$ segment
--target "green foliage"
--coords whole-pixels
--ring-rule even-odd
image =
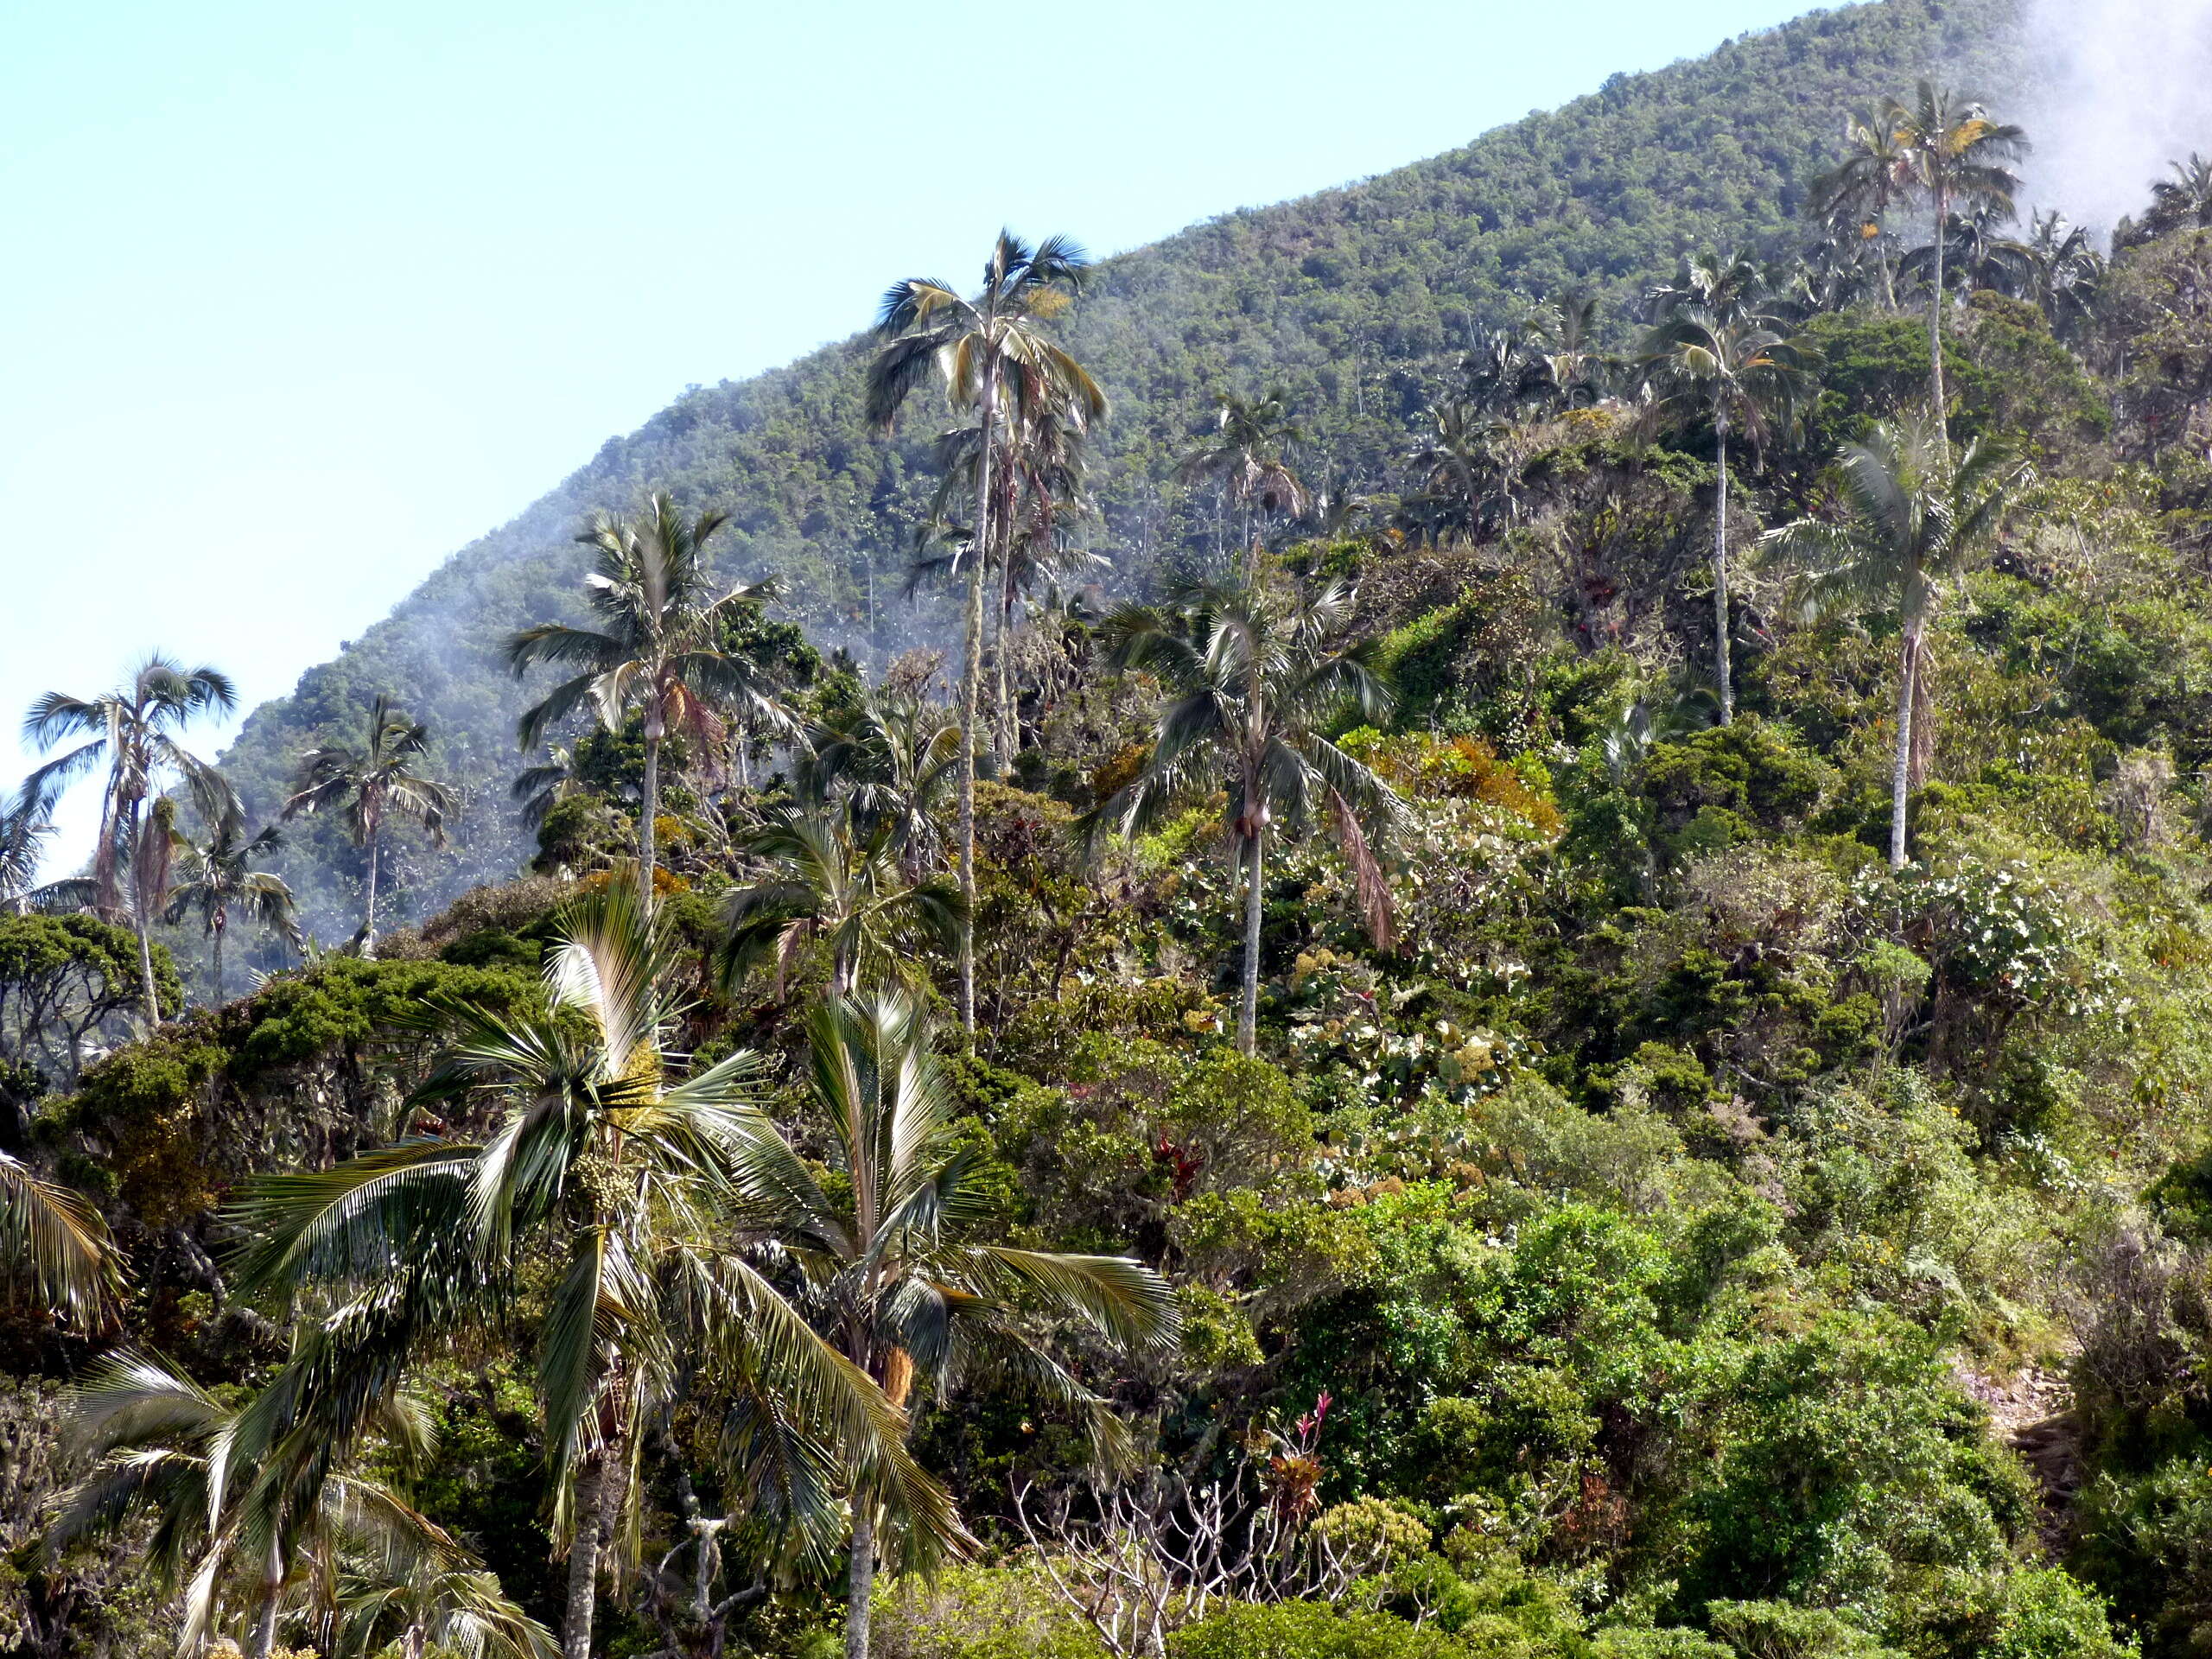
[[[1478,1655],[1514,1659],[1533,1655],[1535,1649],[1508,1620],[1487,1619],[1482,1628],[1455,1636],[1434,1627],[1421,1628],[1389,1614],[1310,1602],[1295,1602],[1270,1605],[1230,1605],[1176,1632],[1168,1643],[1169,1659],[1471,1659]]]

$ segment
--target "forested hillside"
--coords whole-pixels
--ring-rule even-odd
[[[2199,1659],[2212,1622],[2212,162],[2177,156],[2105,246],[2017,195],[2030,130],[1920,68],[1994,52],[1989,14],[1904,4],[1813,19],[1357,189],[1224,222],[1095,269],[1065,243],[1000,238],[976,289],[902,281],[874,334],[778,377],[691,397],[441,576],[214,766],[194,743],[230,692],[220,671],[153,660],[98,699],[41,698],[26,733],[52,760],[0,813],[0,1656],[21,1659]],[[36,852],[63,790],[101,792],[103,839],[83,875],[41,884]],[[868,639],[863,563],[884,604],[927,526],[929,628]]]
[[[1455,383],[1459,359],[1537,301],[1582,289],[1596,299],[1599,337],[1625,339],[1641,290],[1696,247],[1796,248],[1806,185],[1830,160],[1844,112],[1933,68],[1982,90],[2011,79],[2005,0],[1893,0],[1817,14],[1653,74],[1617,77],[1592,96],[1489,133],[1462,149],[1338,190],[1213,221],[1101,264],[1064,334],[1110,397],[1114,412],[1096,437],[1091,486],[1100,514],[1088,537],[1122,586],[1218,538],[1219,490],[1175,474],[1218,394],[1282,389],[1303,432],[1304,468],[1338,497],[1405,489],[1426,406]],[[447,851],[402,841],[392,872],[402,913],[517,870],[531,849],[505,791],[517,765],[512,721],[526,699],[498,658],[497,641],[563,606],[585,557],[570,542],[587,508],[627,509],[648,485],[734,514],[716,555],[732,576],[778,573],[790,583],[787,613],[873,664],[948,627],[926,594],[918,608],[900,598],[935,475],[927,458],[938,413],[917,406],[887,443],[862,422],[860,378],[869,348],[858,336],[786,369],[689,393],[502,529],[462,551],[332,664],[308,672],[294,696],[257,710],[226,762],[258,814],[274,810],[302,750],[359,722],[378,692],[397,694],[429,723],[439,767],[468,793]],[[359,857],[316,825],[283,861],[315,933],[337,938],[361,880]],[[1035,236],[1075,226],[1015,227]]]

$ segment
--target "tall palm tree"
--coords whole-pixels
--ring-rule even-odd
[[[2022,128],[1994,121],[1980,102],[1923,79],[1910,105],[1894,99],[1885,100],[1880,111],[1900,155],[1899,181],[1929,203],[1936,227],[1929,295],[1929,342],[1931,356],[1931,404],[1939,434],[1948,437],[1948,417],[1942,346],[1945,286],[1943,232],[1955,210],[1984,207],[2010,218],[2018,178],[1999,163],[2024,154],[2029,145]]]
[[[1352,638],[1353,596],[1338,583],[1312,592],[1240,580],[1217,583],[1183,578],[1172,584],[1164,605],[1123,607],[1103,626],[1113,669],[1148,672],[1161,683],[1163,697],[1150,753],[1139,775],[1101,805],[1089,826],[1133,834],[1188,802],[1226,788],[1228,831],[1244,886],[1244,931],[1237,1043],[1248,1055],[1255,1047],[1265,861],[1271,835],[1299,833],[1325,812],[1331,813],[1365,890],[1380,892],[1357,814],[1394,814],[1399,803],[1386,784],[1325,736],[1331,720],[1350,709],[1374,720],[1388,709],[1390,696],[1373,670],[1373,640]]]
[[[2084,228],[2071,224],[2056,209],[2031,214],[2030,233],[2025,244],[2031,256],[2031,296],[2057,337],[2069,340],[2076,338],[2095,312],[2106,270],[2106,262]]]
[[[1598,297],[1578,289],[1534,307],[1524,321],[1523,331],[1537,364],[1541,365],[1547,386],[1562,407],[1572,408],[1579,402],[1594,403],[1603,395],[1616,360],[1598,346]]]
[[[1892,267],[1887,251],[1886,216],[1904,190],[1911,171],[1897,127],[1880,105],[1847,117],[1842,157],[1835,167],[1815,180],[1807,197],[1806,213],[1827,226],[1836,239],[1877,250],[1884,308],[1895,311],[1897,304]]]
[[[144,834],[149,804],[179,780],[210,822],[238,810],[235,794],[217,770],[183,747],[176,734],[196,718],[231,712],[237,700],[230,677],[209,666],[188,670],[157,653],[145,658],[125,684],[89,700],[50,691],[35,702],[22,728],[25,743],[42,753],[73,739],[75,746],[34,772],[24,785],[22,800],[48,800],[68,783],[105,764],[107,774],[91,876],[92,906],[111,919],[126,910],[138,941],[144,1013],[149,1030],[162,1020],[149,940],[156,899],[136,877],[137,864],[156,861],[166,852],[166,840]]]
[[[1967,290],[1986,289],[2019,298],[2033,292],[2037,254],[2032,245],[2003,233],[2001,227],[2015,216],[2009,205],[2001,209],[1984,202],[1950,214],[1942,237],[1909,251],[1899,263],[1899,274],[1923,286],[1933,285],[1936,270],[1942,269],[1948,283]]]
[[[775,724],[785,719],[772,684],[754,661],[723,649],[724,626],[740,608],[775,596],[773,582],[741,585],[716,596],[704,548],[728,516],[710,509],[687,518],[668,492],[656,491],[633,520],[595,512],[576,541],[594,550],[594,569],[586,580],[596,629],[549,624],[520,632],[507,643],[508,661],[518,677],[539,662],[582,668],[520,717],[517,735],[524,752],[537,748],[548,731],[588,703],[609,733],[618,733],[633,713],[641,715],[645,756],[639,840],[640,882],[648,904],[653,900],[661,747],[671,732],[689,735],[700,753],[713,753],[725,731],[720,709],[742,706]]]
[[[0,810],[0,906],[20,913],[33,904],[46,842],[53,833],[50,800],[41,799],[26,787]]]
[[[1514,429],[1510,423],[1484,410],[1471,398],[1454,397],[1433,404],[1425,411],[1431,428],[1408,457],[1420,484],[1420,493],[1406,504],[1408,518],[1431,530],[1474,535],[1487,527],[1514,523],[1518,506],[1513,490],[1514,469],[1503,445]]]
[[[217,1005],[226,1001],[224,947],[232,910],[277,935],[297,954],[304,945],[296,918],[293,895],[285,881],[273,872],[251,869],[252,862],[282,846],[282,831],[273,824],[248,838],[242,820],[227,816],[216,821],[205,841],[188,846],[188,878],[170,890],[162,919],[173,925],[188,913],[197,913],[211,944],[213,995]]]
[[[511,798],[518,804],[518,817],[524,824],[534,829],[542,824],[552,807],[576,795],[582,789],[573,748],[566,745],[547,745],[545,760],[518,772],[511,786]]]
[[[1039,1313],[1077,1319],[1122,1348],[1148,1348],[1173,1342],[1179,1323],[1173,1294],[1160,1275],[1129,1258],[1035,1251],[995,1243],[970,1157],[950,1136],[957,1103],[936,1060],[928,1019],[910,999],[890,992],[857,1000],[831,995],[809,1012],[810,1090],[830,1135],[836,1181],[827,1181],[779,1137],[763,1133],[747,1143],[741,1184],[767,1232],[801,1264],[814,1290],[810,1306],[845,1356],[902,1406],[918,1378],[942,1395],[961,1383],[1007,1379],[1084,1412],[1103,1451],[1123,1448],[1126,1433],[1102,1402],[1046,1353],[1033,1321]],[[863,1481],[853,1491],[847,1626],[847,1659],[868,1659],[873,1581],[881,1523],[900,1515],[899,1492]]]
[[[1847,446],[1838,455],[1838,474],[1846,517],[1838,524],[1803,518],[1764,537],[1769,550],[1806,567],[1806,607],[1813,612],[1843,601],[1896,606],[1900,620],[1899,677],[1890,849],[1891,868],[1902,868],[1906,860],[1908,799],[1916,766],[1916,706],[1922,702],[1926,632],[1946,583],[1957,578],[1990,545],[2028,472],[2025,461],[1980,438],[1955,458],[1938,421],[1930,416],[1877,424],[1866,442]]]
[[[1247,573],[1255,568],[1262,524],[1277,514],[1295,517],[1306,512],[1311,497],[1287,460],[1287,451],[1303,436],[1290,416],[1288,393],[1276,387],[1250,399],[1228,391],[1216,395],[1217,410],[1212,428],[1179,463],[1179,474],[1186,479],[1216,479],[1223,485],[1229,505],[1241,512]]]
[[[107,1323],[122,1286],[118,1262],[105,1222],[89,1198],[74,1189],[45,1180],[17,1159],[0,1151],[0,1287],[11,1294],[26,1284],[38,1303],[79,1325],[96,1328]]]
[[[505,1597],[469,1553],[382,1480],[342,1466],[362,1458],[321,1444],[315,1426],[299,1423],[272,1441],[260,1398],[224,1402],[163,1362],[126,1351],[105,1357],[68,1398],[73,1427],[95,1453],[95,1466],[64,1496],[43,1541],[49,1555],[143,1513],[154,1522],[145,1557],[157,1584],[185,1593],[178,1652],[192,1655],[230,1622],[238,1626],[251,1659],[269,1659],[286,1616],[326,1633],[348,1610],[326,1594],[342,1581],[397,1576],[426,1589],[389,1632],[419,1651],[431,1632],[458,1624],[505,1659],[552,1659],[552,1637]],[[378,1414],[371,1450],[419,1468],[433,1447],[428,1415],[411,1402],[396,1397]]]
[[[1701,313],[1725,323],[1755,322],[1774,326],[1770,306],[1773,284],[1768,267],[1747,251],[1734,250],[1719,252],[1700,251],[1685,256],[1676,275],[1669,281],[1656,283],[1645,292],[1646,314],[1658,326],[1692,312]]]
[[[2193,151],[2185,162],[2177,161],[2170,164],[2169,176],[2152,183],[2152,205],[2145,219],[2144,229],[2152,235],[2183,227],[2212,228],[2212,159]]]
[[[716,956],[723,988],[734,993],[755,965],[772,961],[779,998],[791,960],[810,938],[821,938],[830,949],[831,995],[851,995],[863,973],[891,972],[925,946],[956,950],[966,911],[957,887],[936,876],[910,882],[902,869],[896,819],[887,815],[868,819],[849,797],[844,802],[794,805],[774,810],[739,845],[753,872],[734,888],[723,912],[724,937]]]
[[[903,1443],[903,1422],[874,1382],[816,1334],[751,1258],[742,1205],[731,1209],[741,1148],[774,1133],[756,1104],[757,1057],[743,1050],[686,1077],[671,1048],[682,968],[676,937],[626,873],[563,912],[547,961],[545,1006],[513,1014],[459,1002],[426,1010],[425,1026],[448,1034],[448,1047],[416,1098],[426,1104],[486,1098],[499,1111],[497,1127],[481,1143],[417,1138],[320,1173],[259,1180],[235,1216],[251,1241],[237,1265],[241,1290],[340,1293],[346,1313],[302,1391],[326,1421],[354,1421],[435,1344],[469,1331],[511,1330],[523,1304],[516,1276],[551,1264],[556,1275],[537,1331],[537,1370],[557,1535],[568,1542],[565,1659],[588,1659],[601,1564],[632,1535],[643,1425],[674,1400],[692,1371],[728,1394],[721,1448],[728,1486],[819,1538],[833,1522],[839,1460],[895,1493],[926,1535],[960,1539],[946,1495],[916,1468]]]
[[[972,301],[939,280],[911,277],[892,286],[880,304],[876,327],[886,341],[868,371],[866,408],[870,422],[887,429],[906,399],[929,378],[940,378],[951,409],[975,423],[979,458],[963,620],[960,717],[963,748],[959,784],[959,881],[963,902],[971,918],[976,899],[974,862],[976,754],[981,696],[984,577],[997,545],[994,479],[1007,454],[1006,430],[1049,407],[1068,428],[1086,429],[1105,416],[1105,395],[1082,366],[1048,336],[1043,325],[1066,310],[1084,281],[1089,261],[1077,245],[1064,237],[1051,237],[1033,248],[1002,230],[985,267],[982,290]],[[959,955],[959,1012],[963,1032],[976,1028],[972,922],[963,922]]]
[[[1809,387],[1803,353],[1767,319],[1737,300],[1729,316],[1691,303],[1678,307],[1653,329],[1643,343],[1642,365],[1656,397],[1649,406],[1651,418],[1675,422],[1707,420],[1713,429],[1717,473],[1713,565],[1714,594],[1715,671],[1721,724],[1732,722],[1733,705],[1727,547],[1730,438],[1739,430],[1761,448],[1774,429],[1792,421]]]
[[[361,950],[364,957],[375,954],[383,831],[389,818],[397,817],[416,823],[429,834],[435,846],[443,846],[443,821],[458,799],[453,789],[423,774],[416,767],[429,747],[428,725],[411,720],[380,693],[372,703],[360,747],[337,742],[316,747],[302,758],[296,791],[284,802],[281,815],[284,820],[342,805],[350,839],[367,855]]]

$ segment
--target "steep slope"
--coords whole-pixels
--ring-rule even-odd
[[[1464,149],[1346,188],[1217,219],[1108,261],[1065,333],[1116,400],[1098,480],[1105,521],[1100,542],[1125,578],[1210,531],[1212,493],[1176,484],[1173,461],[1221,386],[1285,386],[1312,441],[1308,469],[1363,484],[1386,481],[1417,413],[1475,331],[1506,321],[1531,297],[1580,284],[1599,294],[1616,329],[1628,301],[1688,247],[1788,238],[1804,184],[1829,156],[1842,110],[1933,70],[1999,90],[2006,82],[2011,0],[1885,0],[1808,17],[1652,74],[1614,78],[1591,97],[1492,131]],[[891,442],[868,434],[859,417],[865,340],[856,338],[769,374],[690,392],[500,529],[463,550],[363,638],[251,717],[227,761],[257,809],[278,800],[294,755],[329,732],[350,727],[377,690],[391,689],[437,728],[440,766],[471,793],[446,852],[406,848],[397,855],[397,915],[513,869],[528,848],[505,798],[521,690],[497,664],[498,641],[569,604],[581,563],[569,536],[588,506],[620,505],[652,484],[734,512],[721,557],[730,572],[779,571],[791,584],[791,609],[827,642],[850,641],[868,658],[899,648],[931,620],[895,602],[915,510],[928,491],[926,414]],[[290,856],[311,925],[326,938],[345,931],[358,863],[327,825],[312,826]]]

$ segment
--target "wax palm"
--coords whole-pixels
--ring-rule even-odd
[[[935,1058],[928,1020],[912,1001],[893,993],[855,1000],[826,997],[807,1018],[810,1089],[829,1135],[836,1181],[826,1181],[779,1137],[763,1134],[750,1144],[741,1179],[753,1216],[805,1269],[816,1319],[855,1365],[879,1379],[893,1401],[903,1402],[918,1376],[942,1394],[961,1384],[1009,1380],[1083,1412],[1102,1451],[1122,1449],[1126,1433],[1101,1401],[1043,1350],[1032,1321],[1037,1314],[1078,1320],[1118,1347],[1138,1348],[1172,1343],[1179,1325],[1174,1298],[1160,1276],[1128,1258],[1033,1251],[985,1242],[997,1229],[976,1181],[976,1164],[950,1135],[957,1102]],[[854,1491],[847,1637],[849,1659],[866,1659],[879,1526],[887,1519],[907,1520],[898,1491],[864,1480]]]
[[[1835,167],[1815,180],[1807,198],[1806,213],[1826,225],[1837,242],[1874,250],[1879,265],[1882,302],[1889,311],[1897,308],[1894,277],[1888,253],[1887,215],[1902,194],[1912,173],[1896,123],[1878,106],[1847,117],[1843,157]]]
[[[343,810],[349,839],[367,855],[360,950],[372,957],[376,944],[382,845],[386,823],[395,818],[413,822],[426,830],[435,846],[442,846],[444,818],[457,803],[454,791],[420,770],[430,742],[428,725],[412,720],[379,693],[371,706],[359,747],[338,742],[320,746],[302,757],[297,787],[281,809],[284,820],[338,808]]]
[[[849,802],[855,823],[864,836],[885,828],[908,880],[918,881],[938,865],[941,850],[938,814],[956,785],[961,754],[959,728],[934,704],[916,697],[871,688],[852,706],[832,714],[809,729],[794,772],[800,797],[810,803]]]
[[[243,1637],[251,1659],[266,1659],[288,1618],[325,1637],[342,1612],[330,1592],[339,1583],[368,1577],[410,1579],[428,1590],[388,1624],[394,1638],[423,1637],[457,1624],[487,1638],[486,1651],[510,1659],[550,1659],[551,1638],[504,1597],[468,1552],[385,1483],[342,1465],[359,1459],[324,1442],[316,1425],[296,1422],[271,1438],[264,1395],[226,1404],[161,1361],[127,1351],[105,1357],[68,1397],[68,1416],[97,1460],[90,1471],[61,1497],[43,1542],[50,1556],[142,1514],[153,1523],[143,1559],[158,1586],[184,1596],[178,1650],[189,1655],[226,1629]],[[412,1401],[392,1396],[368,1425],[368,1449],[418,1468],[434,1446],[429,1417]]]
[[[2085,229],[2069,223],[2056,210],[2032,214],[2026,245],[2031,255],[2031,296],[2058,337],[2068,340],[2077,335],[2095,311],[2107,264]]]
[[[1173,583],[1165,605],[1124,607],[1103,626],[1114,670],[1146,671],[1160,680],[1164,696],[1150,753],[1140,774],[1103,804],[1087,827],[1133,834],[1183,805],[1226,789],[1225,824],[1243,881],[1245,917],[1237,1042],[1247,1054],[1255,1047],[1265,859],[1271,834],[1301,832],[1325,811],[1332,814],[1367,900],[1370,929],[1384,936],[1383,893],[1357,816],[1361,810],[1392,814],[1399,804],[1389,786],[1325,735],[1332,719],[1348,710],[1379,720],[1391,699],[1373,668],[1373,641],[1352,639],[1352,595],[1338,583],[1311,593],[1243,582],[1220,583],[1184,579]]]
[[[1248,572],[1252,567],[1265,519],[1278,515],[1303,515],[1311,501],[1307,491],[1288,462],[1287,451],[1302,435],[1290,415],[1287,394],[1278,387],[1250,399],[1231,393],[1217,394],[1217,413],[1211,430],[1179,462],[1179,475],[1190,480],[1211,479],[1221,483],[1230,505],[1242,513]]]
[[[1793,342],[1739,302],[1733,318],[1693,305],[1678,308],[1647,337],[1641,362],[1655,396],[1649,412],[1655,421],[1709,422],[1713,430],[1717,473],[1713,560],[1716,683],[1721,724],[1732,722],[1733,708],[1727,545],[1730,438],[1739,431],[1761,447],[1774,430],[1791,422],[1811,388],[1803,353]]]
[[[547,1006],[512,1014],[462,1004],[439,1005],[424,1016],[452,1040],[416,1098],[426,1104],[489,1097],[502,1116],[484,1143],[415,1140],[318,1173],[268,1178],[256,1184],[235,1217],[251,1241],[238,1265],[241,1287],[342,1294],[346,1311],[297,1393],[340,1433],[391,1388],[429,1344],[471,1332],[511,1329],[518,1312],[518,1269],[550,1260],[559,1276],[538,1319],[537,1370],[558,1535],[569,1548],[563,1652],[588,1659],[601,1560],[634,1551],[640,1425],[672,1401],[687,1374],[724,1392],[723,1473],[729,1488],[817,1541],[832,1524],[841,1457],[886,1485],[938,1537],[959,1537],[947,1500],[905,1452],[899,1418],[874,1384],[810,1330],[748,1257],[746,1236],[728,1209],[736,1151],[771,1129],[754,1104],[755,1057],[742,1051],[685,1077],[665,1045],[678,1004],[679,953],[627,873],[563,911],[547,962]]]
[[[1105,395],[1076,360],[1050,339],[1042,325],[1067,309],[1089,266],[1081,248],[1065,238],[1052,237],[1033,248],[1002,230],[985,267],[982,291],[971,301],[940,281],[912,277],[893,285],[880,307],[876,327],[887,340],[867,372],[866,410],[870,422],[887,429],[909,396],[931,378],[942,381],[950,406],[975,423],[978,454],[970,559],[963,613],[960,719],[963,744],[958,794],[959,885],[969,915],[975,908],[974,789],[982,678],[983,581],[997,545],[993,477],[1006,448],[1004,429],[1050,407],[1065,427],[1085,430],[1106,414]],[[963,1031],[975,1030],[973,928],[963,922],[959,953],[959,1011]]]
[[[1925,636],[1945,584],[1956,580],[1992,543],[2027,473],[2026,463],[1999,447],[1978,439],[1955,459],[1937,421],[1924,417],[1878,424],[1866,442],[1845,447],[1837,461],[1845,518],[1835,524],[1807,518],[1772,531],[1764,539],[1769,550],[1803,566],[1807,608],[1814,612],[1844,601],[1895,606],[1900,619],[1899,676],[1890,854],[1893,868],[1905,863],[1908,803],[1921,746],[1915,708],[1923,702]]]
[[[852,796],[775,810],[739,846],[752,871],[734,889],[723,912],[724,937],[715,960],[721,983],[733,995],[757,965],[772,963],[776,996],[781,997],[788,969],[799,950],[817,938],[829,949],[830,991],[850,995],[862,975],[896,971],[925,948],[956,950],[965,912],[957,887],[936,877],[910,881],[902,869],[898,819],[888,812],[867,817]]]
[[[511,786],[511,796],[518,804],[518,815],[524,824],[534,829],[542,824],[551,808],[579,793],[582,787],[572,747],[565,745],[547,745],[545,761],[518,772]]]
[[[125,685],[89,700],[50,691],[35,702],[22,728],[25,744],[43,753],[75,739],[73,746],[33,772],[20,794],[22,802],[48,801],[70,782],[104,766],[107,772],[92,867],[90,898],[94,908],[111,918],[126,911],[138,940],[143,1009],[149,1027],[158,1025],[162,1016],[152,962],[150,932],[157,902],[134,866],[161,855],[165,843],[144,833],[150,804],[173,783],[181,782],[209,821],[238,811],[236,796],[219,772],[182,747],[177,734],[195,718],[227,713],[235,707],[236,691],[229,677],[210,666],[187,670],[171,659],[155,654],[145,659]]]
[[[84,1327],[106,1325],[121,1287],[119,1267],[105,1222],[90,1198],[74,1189],[46,1180],[16,1158],[0,1151],[0,1286],[11,1298],[26,1288],[36,1303]]]
[[[2010,218],[2018,178],[1999,163],[2024,154],[2028,146],[2022,129],[1994,121],[1979,102],[1923,79],[1911,103],[1886,99],[1880,109],[1899,154],[1899,181],[1929,203],[1936,226],[1949,226],[1954,211],[1985,208]],[[1940,232],[1934,242],[1929,276],[1929,343],[1931,357],[1931,404],[1940,435],[1948,435],[1948,415],[1942,348],[1942,326],[1945,296],[1944,240]]]
[[[776,725],[786,719],[770,680],[749,658],[723,650],[724,625],[739,608],[774,596],[772,581],[715,593],[704,548],[728,516],[711,509],[688,518],[666,492],[654,492],[634,520],[596,512],[576,540],[594,550],[594,569],[586,580],[595,629],[548,624],[518,632],[507,643],[509,662],[518,677],[541,662],[583,669],[520,716],[517,734],[523,750],[535,749],[551,728],[588,706],[607,732],[620,732],[632,713],[642,716],[644,771],[639,831],[639,878],[648,903],[653,896],[661,747],[671,732],[690,736],[701,753],[714,753],[724,733],[723,709],[742,708]]]
[[[187,880],[170,889],[162,920],[173,925],[188,914],[197,914],[211,945],[214,1000],[219,1005],[225,1001],[224,946],[233,912],[276,934],[296,953],[304,948],[296,918],[293,895],[283,879],[272,872],[252,869],[251,864],[282,846],[282,832],[273,824],[248,837],[242,820],[227,816],[215,822],[204,842],[188,844]]]

